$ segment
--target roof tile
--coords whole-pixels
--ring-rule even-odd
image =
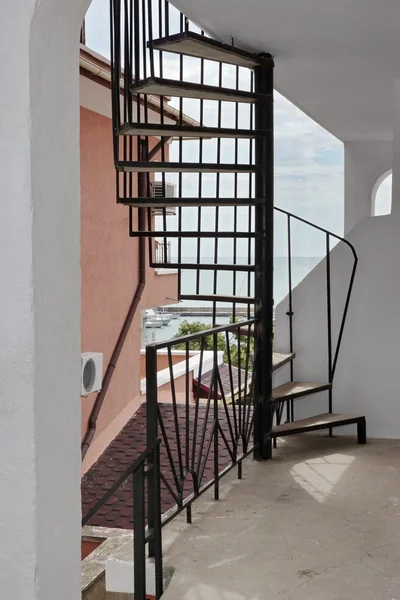
[[[98,502],[126,468],[136,460],[146,448],[146,407],[143,403],[134,415],[82,479],[82,510],[84,515]],[[177,417],[180,429],[179,441],[181,449],[180,458],[175,428],[175,422],[172,404],[159,403],[160,413],[163,420],[169,447],[175,467],[176,475],[180,478],[180,459],[184,466],[186,462],[186,415],[189,419],[190,434],[189,439],[189,468],[192,464],[193,430],[197,412],[197,422],[195,465],[198,463],[201,446],[202,432],[207,413],[205,405],[199,405],[197,411],[195,405],[190,405],[188,415],[184,404],[177,406]],[[90,521],[89,525],[133,529],[133,515],[132,476],[126,481],[94,516]],[[205,439],[200,458],[200,470],[204,465],[204,471],[201,486],[213,478],[214,460],[214,446],[212,442],[207,455],[208,443],[210,439],[213,423],[213,407],[208,414]],[[174,493],[177,493],[165,443],[161,443],[161,471]],[[219,466],[221,471],[230,464],[231,458],[222,436],[219,434]],[[174,507],[176,502],[168,489],[162,481],[161,490],[161,501],[163,513]],[[219,415],[220,425],[229,444],[231,444],[231,433],[225,411],[222,406]],[[189,473],[184,482],[183,498],[193,493],[193,480]],[[229,416],[233,433],[235,429],[233,418]]]

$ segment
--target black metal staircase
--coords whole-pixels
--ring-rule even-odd
[[[294,381],[293,304],[290,261],[291,251],[290,223],[296,216],[288,214],[289,274],[290,281],[289,308],[290,346],[285,353],[273,353],[273,236],[274,232],[273,107],[273,57],[266,53],[256,54],[210,38],[164,0],[111,0],[112,107],[117,201],[129,209],[129,236],[147,239],[150,267],[178,269],[178,299],[211,303],[213,327],[205,333],[188,336],[179,340],[185,350],[186,376],[183,432],[179,423],[171,354],[175,341],[149,345],[146,352],[147,444],[151,449],[160,435],[168,456],[171,478],[161,472],[162,481],[177,503],[177,513],[186,508],[190,520],[190,503],[213,484],[218,499],[220,476],[237,464],[240,477],[242,460],[251,452],[260,460],[270,458],[276,437],[354,423],[358,425],[358,441],[365,444],[365,418],[356,416],[334,415],[332,404],[332,385],[357,262],[353,248],[355,260],[335,352],[333,351],[330,286],[330,235],[327,231],[327,258],[328,374],[323,382]],[[171,403],[176,427],[177,463],[164,427],[157,396],[157,351],[167,349],[172,393]],[[200,348],[197,390],[201,388],[203,356],[210,337],[213,357],[205,408],[200,410],[200,391],[192,403],[189,380],[190,342],[198,343]],[[328,412],[302,421],[294,421],[294,401],[321,392],[328,393]],[[226,336],[229,383],[223,383],[218,355],[218,336]],[[148,492],[149,536],[142,541],[150,543],[150,555],[155,555],[152,516],[154,512],[154,485]],[[217,307],[228,302],[232,309],[233,324],[217,328]],[[290,368],[289,381],[272,389],[272,373],[286,365]],[[175,244],[173,251],[155,254],[155,238]],[[168,197],[166,190],[166,173],[173,177],[177,187],[177,198]],[[213,479],[202,485],[211,451],[213,455]],[[184,492],[188,474],[193,478],[193,494],[185,501]],[[219,454],[221,446],[228,454],[229,465],[220,470]],[[237,309],[246,306],[247,321],[236,325]],[[156,198],[151,195],[156,173],[163,189]],[[183,289],[183,272],[191,275],[192,287]],[[172,122],[166,106],[177,108],[177,123]],[[145,587],[134,588],[138,600],[144,600]],[[204,275],[211,272],[211,283],[205,286]],[[176,207],[177,217],[171,220],[170,207]],[[236,351],[238,364],[232,367],[232,356]],[[202,429],[200,444],[197,431],[200,425]],[[286,406],[286,423],[282,422]]]
[[[208,37],[163,0],[114,0],[112,6],[113,111],[115,160],[117,172],[117,201],[130,209],[130,236],[148,238],[150,265],[159,268],[173,268],[179,271],[179,300],[193,300],[212,303],[214,326],[219,303],[231,303],[234,319],[237,305],[247,306],[247,318],[255,317],[254,335],[256,342],[254,403],[256,456],[270,457],[270,442],[278,430],[272,430],[272,414],[276,415],[276,426],[281,434],[286,434],[282,407],[287,407],[286,420],[290,425],[294,419],[294,400],[324,391],[329,393],[329,414],[332,415],[332,389],[337,353],[333,365],[330,316],[328,314],[329,370],[326,382],[297,382],[293,380],[294,349],[292,331],[289,352],[284,361],[290,364],[290,381],[272,389],[272,371],[281,365],[272,352],[273,292],[272,278],[273,268],[273,57],[269,54],[255,54]],[[152,197],[150,192],[154,174],[159,172],[165,190],[165,173],[177,174],[178,198]],[[176,257],[166,262],[155,261],[153,238],[177,241]],[[197,102],[198,120],[192,125],[183,124],[184,104],[188,99]],[[178,124],[169,124],[163,107],[174,97],[180,114]],[[192,196],[184,194],[186,173],[197,173],[196,193]],[[185,78],[185,57],[196,61],[197,83]],[[186,141],[197,140],[198,148],[193,161],[184,160]],[[337,348],[339,350],[357,262],[355,260]],[[182,290],[182,270],[194,274],[192,291]],[[206,123],[204,102],[211,102],[217,123],[211,126]],[[221,260],[221,241],[231,241],[231,256],[228,262]],[[187,240],[196,242],[196,257],[188,260],[184,245]],[[213,176],[214,195],[204,194],[204,175]],[[206,271],[213,271],[212,289],[204,289],[201,278]],[[151,122],[150,98],[158,104],[159,122]],[[210,61],[217,65],[212,86],[206,79]],[[177,207],[178,214],[175,225],[166,217],[169,206]],[[227,106],[232,106],[230,127],[223,125],[223,113]],[[169,160],[171,139],[178,145],[177,160]],[[231,284],[220,286],[221,272],[231,272]],[[158,148],[159,160],[154,160],[156,152],[150,147],[153,137],[159,137]],[[287,215],[290,254],[290,221],[298,217],[277,209]],[[226,85],[226,64],[231,76],[231,86]],[[157,226],[153,212],[154,208],[161,217]],[[243,105],[249,106],[244,120],[241,114]],[[216,141],[210,152],[205,145],[212,140]],[[225,162],[224,154],[231,154],[233,162]],[[329,430],[335,425],[334,419],[329,417]],[[328,256],[330,234],[326,231]],[[222,141],[230,143],[228,152]],[[291,307],[288,315],[292,326]],[[138,211],[138,218],[134,218],[133,211]],[[342,425],[343,414],[338,419]],[[237,282],[241,273],[242,283]]]

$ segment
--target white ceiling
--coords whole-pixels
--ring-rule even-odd
[[[392,140],[394,88],[395,79],[400,77],[400,0],[173,0],[173,4],[216,39],[229,42],[232,35],[237,46],[256,52],[271,52],[276,56],[275,88],[341,140]]]

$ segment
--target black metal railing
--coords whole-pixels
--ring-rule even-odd
[[[354,247],[348,240],[307,220],[275,206],[275,211],[285,216],[287,224],[287,236],[288,276],[288,305],[289,349],[291,353],[296,351],[294,326],[293,319],[296,308],[294,304],[293,293],[293,232],[292,225],[294,221],[305,225],[323,234],[325,238],[326,284],[326,324],[327,354],[327,374],[329,383],[332,384],[334,379],[351,297],[358,263],[358,257]],[[332,239],[344,244],[350,249],[353,262],[351,268],[347,290],[345,294],[343,312],[339,322],[338,332],[335,345],[333,341],[332,314],[332,284],[331,261]],[[294,403],[292,399],[287,404],[287,420],[294,421]],[[333,392],[331,387],[328,392],[329,396],[329,412],[333,413]],[[290,364],[290,376],[292,382],[294,377],[293,366],[293,360]]]
[[[133,494],[133,560],[134,580],[134,600],[146,600],[148,591],[146,587],[146,573],[147,565],[146,546],[148,546],[148,556],[153,559],[154,567],[154,587],[156,600],[160,599],[163,592],[163,570],[161,520],[160,469],[160,441],[156,438],[133,464],[127,468],[103,496],[85,515],[82,520],[82,526],[86,525],[95,514],[111,499],[117,490],[123,486],[130,486]]]
[[[191,519],[191,503],[213,485],[215,499],[219,498],[219,480],[237,464],[240,478],[242,460],[254,450],[253,426],[256,407],[254,403],[254,319],[210,329],[163,342],[151,344],[146,347],[146,403],[148,444],[152,444],[157,437],[161,437],[162,457],[161,481],[164,495],[169,495],[172,506],[163,519],[163,525],[186,508],[189,523]],[[166,350],[169,376],[168,401],[163,405],[157,379],[159,352]],[[185,367],[179,378],[174,368],[174,349],[183,350]]]

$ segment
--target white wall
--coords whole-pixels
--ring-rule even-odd
[[[89,0],[20,0],[0,3],[0,79],[2,83],[0,97],[0,446],[0,597],[9,600],[69,600],[80,597],[80,269],[78,40],[80,24]]]
[[[393,171],[392,194],[392,212],[395,218],[400,218],[399,211],[400,213],[400,80],[397,80],[395,87],[395,100],[394,123],[394,132],[393,155]]]
[[[347,142],[344,144],[345,152],[345,210],[344,229],[346,234],[364,218],[368,217],[372,215],[372,208],[371,199],[375,185],[382,175],[388,172],[393,166],[393,142],[364,141],[362,142]]]
[[[400,90],[397,91],[393,174],[394,184],[393,208],[391,215],[363,219],[347,234],[346,239],[354,245],[359,257],[359,264],[336,374],[334,382],[333,406],[334,412],[365,415],[367,419],[367,434],[372,437],[400,437],[399,364],[400,314],[400,203],[396,201],[400,196]],[[326,276],[325,259],[296,288],[293,299],[294,319],[295,379],[325,381],[327,376]],[[351,255],[345,244],[340,244],[331,252],[333,324],[336,339],[351,267]],[[326,412],[328,405],[328,394],[324,394],[300,400],[296,404],[296,417]],[[287,298],[277,307],[276,324],[277,328],[276,347],[278,351],[288,348]],[[366,190],[365,179],[363,175],[359,182],[362,190],[357,190],[357,180],[354,178],[354,189],[361,203]],[[357,172],[367,174],[370,164],[367,159],[364,167]]]

